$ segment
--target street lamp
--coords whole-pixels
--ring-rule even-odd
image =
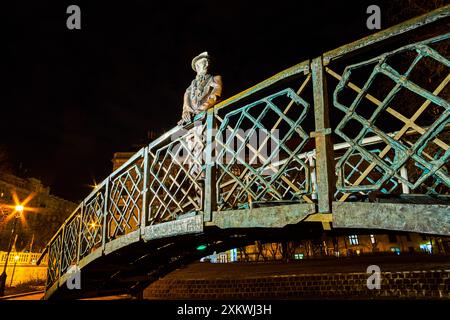
[[[24,206],[20,204],[19,204],[15,206],[15,218],[13,223],[13,227],[11,233],[8,249],[4,266],[3,272],[0,276],[0,296],[4,296],[5,287],[7,275],[6,272],[8,262],[10,253],[12,248],[14,235],[17,222],[17,220],[21,217],[24,210]]]

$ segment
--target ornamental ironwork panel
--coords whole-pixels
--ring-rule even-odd
[[[450,187],[449,162],[450,152],[449,148],[450,138],[448,133],[450,109],[448,86],[450,79],[448,52],[448,40],[450,36],[446,34],[429,40],[406,46],[366,61],[347,66],[341,76],[328,67],[326,72],[340,80],[334,91],[333,97],[334,107],[346,113],[335,129],[335,133],[349,144],[349,148],[336,164],[337,190],[345,194],[338,200],[344,201],[351,192],[370,192],[390,189],[386,184],[391,183],[393,179],[413,190],[425,193],[434,193],[438,185]],[[373,138],[378,139],[377,147],[382,151],[376,152],[363,145],[362,140]],[[365,168],[357,172],[348,169],[354,157],[360,157],[359,166]],[[434,77],[434,81],[425,81],[427,73]]]
[[[123,168],[115,173],[109,182],[108,190],[107,219],[107,236],[108,240],[112,240],[116,238],[134,231],[138,230],[143,209],[142,201],[144,189],[144,165],[143,150],[141,150],[139,156]]]
[[[343,168],[346,181],[346,183],[350,183],[350,181],[353,181],[362,174],[366,170],[370,163],[366,161],[362,155],[354,153],[349,157],[345,163]],[[387,182],[384,183],[382,187],[379,191],[384,194],[389,194],[396,193],[401,184],[394,178],[390,178]],[[382,174],[378,167],[374,167],[374,172],[370,175],[366,177],[369,183],[374,184],[378,176]],[[371,153],[375,154],[377,155],[381,153],[381,149],[369,149]],[[339,199],[343,194],[341,191],[337,190],[335,193],[335,199]],[[392,164],[392,159],[385,157],[384,159],[388,164]],[[366,194],[363,192],[358,192],[362,195]]]
[[[74,215],[71,220],[66,223],[64,227],[64,237],[62,254],[61,269],[61,273],[65,272],[69,266],[77,262],[78,246],[79,235],[80,229],[81,213],[81,209],[78,209],[79,212]]]
[[[60,277],[60,270],[61,256],[63,241],[62,236],[62,232],[60,231],[53,240],[49,247],[48,259],[47,280],[46,284],[47,288],[51,287]]]
[[[218,129],[215,138],[217,177],[216,188],[218,210],[223,210],[244,207],[256,202],[297,201],[311,201],[307,196],[311,191],[309,165],[299,156],[309,140],[309,135],[304,130],[301,125],[309,111],[310,105],[295,92],[288,88],[243,107],[227,112],[223,118],[216,114]],[[311,77],[307,76],[299,92],[309,83]]]
[[[106,190],[105,186],[102,186],[89,198],[84,202],[81,227],[80,250],[80,259],[84,257],[101,246],[102,242],[105,206],[105,194]]]
[[[151,144],[148,150],[149,165],[148,170],[148,190],[149,192],[147,225],[151,225],[176,219],[179,215],[191,212],[203,210],[203,198],[205,174],[205,135],[206,121],[197,121],[192,125],[182,128],[163,141],[156,144]]]

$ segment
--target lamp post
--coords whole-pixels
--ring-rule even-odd
[[[25,208],[21,205],[16,205],[15,209],[16,215],[15,213],[15,218],[13,223],[13,227],[11,233],[8,249],[4,266],[3,272],[0,276],[0,296],[4,296],[5,287],[7,275],[6,272],[8,262],[10,253],[12,248],[13,240],[15,232],[17,221],[21,216]]]
[[[11,287],[12,287],[13,279],[15,271],[16,265],[20,257],[18,257],[20,256],[16,254],[14,258],[14,265],[11,277],[10,286]]]

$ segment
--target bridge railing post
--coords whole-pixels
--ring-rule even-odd
[[[311,136],[315,138],[316,150],[316,177],[317,181],[318,213],[332,213],[331,207],[333,199],[335,187],[334,182],[334,159],[333,144],[331,138],[332,130],[330,126],[327,86],[322,57],[322,55],[312,60],[311,68],[312,72],[314,103],[315,129]]]
[[[83,201],[80,206],[79,221],[78,237],[77,248],[77,252],[76,265],[78,266],[79,264],[81,252],[81,239],[83,228],[82,230],[83,223],[84,205],[84,201]]]
[[[108,177],[106,182],[105,189],[104,207],[103,210],[103,219],[102,224],[103,222],[102,237],[102,251],[104,251],[105,250],[107,233],[106,231],[107,227],[107,218],[109,199],[109,193],[110,177]]]
[[[144,228],[146,227],[146,223],[149,219],[148,214],[149,210],[148,205],[148,200],[149,192],[148,188],[149,180],[149,172],[148,168],[149,162],[149,150],[148,146],[144,148],[143,162],[144,160],[143,167],[143,171],[144,175],[143,180],[142,200],[142,204],[140,224],[140,232],[141,238],[144,233]]]
[[[61,276],[62,263],[64,251],[64,244],[65,230],[67,222],[64,222],[63,227],[61,233],[61,239],[59,256],[58,267],[58,273],[57,280],[54,282],[59,283]],[[58,285],[59,287],[59,284]]]
[[[213,141],[214,139],[215,122],[214,109],[210,109],[207,111],[206,122],[206,134],[205,161],[205,172],[204,197],[204,221],[212,221],[212,212],[216,207],[216,178],[215,161],[214,157],[215,153]]]

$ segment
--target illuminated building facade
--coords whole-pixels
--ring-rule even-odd
[[[252,245],[227,251],[227,262],[240,261],[246,261],[250,262],[259,261],[290,260],[298,260],[311,258],[330,257],[340,257],[360,255],[383,254],[432,254],[443,255],[450,254],[450,237],[438,237],[425,235],[414,233],[387,233],[385,234],[357,234],[343,235],[313,240],[303,240],[295,242],[275,243],[266,243],[256,242]]]
[[[7,206],[14,205],[13,194],[15,192],[21,202],[33,193],[31,201],[26,206],[36,209],[28,212],[25,209],[23,222],[17,228],[17,239],[15,243],[16,250],[38,252],[42,251],[44,247],[64,221],[73,211],[76,207],[75,203],[66,200],[50,194],[50,188],[43,185],[40,180],[33,178],[22,178],[9,174],[0,174],[0,250],[7,250],[12,227],[13,219],[6,219],[12,211]]]

